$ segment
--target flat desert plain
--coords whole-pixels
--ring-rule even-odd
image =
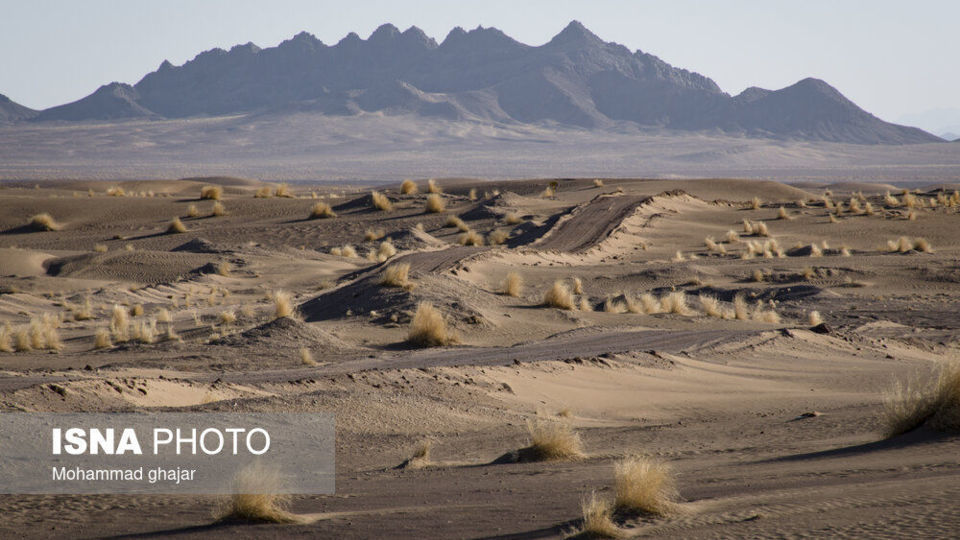
[[[960,373],[954,366],[960,352],[960,196],[955,185],[912,187],[865,183],[810,187],[752,180],[549,179],[505,181],[448,179],[376,186],[275,185],[229,177],[169,181],[4,183],[0,197],[0,410],[49,412],[182,411],[335,412],[337,419],[337,494],[263,501],[254,519],[222,514],[238,502],[198,496],[1,496],[2,537],[106,537],[547,538],[575,536],[904,538],[955,536],[960,529]]]

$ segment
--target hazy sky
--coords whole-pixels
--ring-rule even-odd
[[[578,19],[601,38],[654,54],[673,65],[696,71],[714,79],[722,89],[734,95],[750,85],[777,89],[810,75],[824,79],[867,110],[892,121],[904,114],[938,108],[960,108],[960,72],[957,56],[960,1],[846,0],[729,0],[633,0],[492,0],[478,1],[434,0],[405,1],[231,0],[63,0],[4,0],[0,25],[0,93],[32,108],[43,108],[75,100],[114,80],[133,84],[167,58],[177,66],[207,49],[252,41],[262,47],[274,46],[304,29],[331,45],[353,30],[365,38],[379,25],[388,21],[403,29],[415,24],[440,42],[452,27],[495,26],[522,42],[538,46],[547,41],[573,19]]]

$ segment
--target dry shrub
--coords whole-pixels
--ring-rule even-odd
[[[397,252],[396,248],[389,239],[380,243],[376,255],[378,261],[382,262],[394,256]]]
[[[917,219],[917,215],[915,211],[911,210],[910,210],[907,215],[907,220],[912,221],[916,221]]]
[[[546,198],[551,198],[555,197],[555,192],[553,188],[549,186],[545,188],[541,194],[541,197]]]
[[[57,222],[49,213],[41,213],[31,217],[29,221],[30,227],[38,231],[58,231],[62,229],[62,225]]]
[[[187,232],[187,229],[177,216],[169,223],[169,224],[166,230],[166,234],[178,234]]]
[[[333,210],[330,204],[323,202],[316,202],[311,209],[310,218],[313,219],[333,218],[338,215]]]
[[[476,201],[478,197],[476,188],[471,188],[468,193],[468,199],[471,201]]]
[[[751,315],[752,320],[762,322],[773,324],[779,324],[781,320],[779,315],[774,309],[767,310],[763,309],[762,305],[758,304]]]
[[[317,365],[317,362],[315,361],[309,348],[305,347],[301,347],[299,350],[299,355],[302,365],[313,366]]]
[[[460,232],[465,232],[471,229],[462,219],[457,216],[452,215],[447,217],[444,226],[457,228]]]
[[[769,230],[766,224],[762,222],[759,222],[755,224],[754,230],[754,234],[761,236],[766,237],[770,236]]]
[[[156,330],[156,320],[141,320],[133,325],[133,338],[142,343],[147,344],[154,343],[157,331]]]
[[[235,312],[231,310],[224,310],[219,315],[219,322],[223,325],[231,325],[236,322],[237,318]]]
[[[144,315],[144,309],[142,304],[136,304],[130,308],[130,315],[134,317],[138,317]]]
[[[114,304],[111,315],[110,330],[114,341],[119,342],[125,342],[129,340],[129,311],[118,304]]]
[[[764,272],[760,269],[755,269],[752,275],[753,281],[758,282],[763,282],[765,278],[765,276]]]
[[[225,206],[220,202],[218,201],[213,204],[212,208],[211,215],[215,217],[221,217],[226,215],[227,213]]]
[[[383,229],[367,229],[364,234],[364,241],[375,241],[380,239],[384,237],[386,233]]]
[[[409,278],[410,264],[406,263],[400,263],[396,264],[392,264],[386,268],[381,279],[380,284],[384,286],[395,287],[407,287],[410,285]]]
[[[272,190],[270,186],[263,186],[258,188],[254,195],[255,198],[269,198],[273,196]]]
[[[823,320],[818,310],[814,310],[808,313],[808,322],[810,326],[817,326],[823,323]]]
[[[681,291],[674,291],[660,299],[660,310],[664,313],[672,313],[685,316],[689,315],[692,313],[687,304],[686,294]]]
[[[398,467],[402,469],[420,469],[428,467],[432,464],[430,457],[432,446],[432,442],[428,440],[420,442],[414,450],[413,454]]]
[[[740,241],[739,235],[736,231],[732,230],[728,230],[726,234],[726,241],[729,243],[736,243]]]
[[[512,297],[518,297],[522,295],[523,289],[523,280],[520,274],[516,272],[511,272],[506,275],[503,284],[503,293]]]
[[[682,252],[683,251],[677,250],[672,260],[675,262],[683,262],[686,260]]]
[[[754,210],[758,210],[761,208],[762,204],[761,200],[757,197],[754,197],[751,201],[751,208]]]
[[[938,373],[927,380],[915,379],[904,384],[898,383],[884,395],[884,409],[882,420],[885,438],[897,436],[921,427],[927,427],[933,430],[948,433],[960,433],[960,361],[953,359],[940,365]]]
[[[828,217],[830,223],[833,224],[839,223],[839,221],[833,214],[829,214]]]
[[[872,216],[875,215],[875,211],[873,205],[869,202],[865,202],[867,203],[864,203],[863,213],[868,216]]]
[[[594,186],[598,188],[605,186],[603,180],[599,179],[594,179],[593,182]]]
[[[573,296],[567,285],[560,280],[556,280],[550,288],[545,292],[543,301],[546,306],[567,310],[571,310],[575,309],[575,304]]]
[[[576,537],[583,538],[620,538],[624,536],[624,532],[614,522],[612,518],[613,505],[606,499],[597,496],[596,492],[591,492],[590,497],[581,500],[582,521],[580,527],[576,532]]]
[[[844,257],[850,257],[851,253],[850,249],[846,246],[841,246],[840,251],[840,255]]]
[[[654,459],[643,457],[629,457],[615,464],[615,496],[614,505],[617,511],[629,514],[643,514],[665,516],[677,511],[679,497],[670,467],[666,464]]]
[[[275,190],[274,195],[279,198],[292,198],[293,194],[290,192],[288,184],[284,183],[279,184]]]
[[[719,300],[715,297],[705,294],[701,294],[699,297],[700,304],[705,314],[711,317],[723,318],[724,314],[721,308]]]
[[[106,190],[106,195],[114,197],[125,197],[126,195],[125,190],[118,186],[112,186]]]
[[[896,197],[891,195],[889,191],[887,191],[884,197],[884,203],[889,207],[897,207],[900,205],[900,201]]]
[[[335,249],[339,249],[339,255],[348,258],[357,258],[358,255],[355,249],[350,245],[345,245],[340,248],[333,248]],[[331,253],[334,253],[334,250],[332,248]]]
[[[165,308],[160,308],[157,313],[157,321],[165,323],[172,323],[172,317],[169,311]]]
[[[734,317],[738,320],[749,320],[749,312],[747,303],[745,299],[742,295],[737,295],[734,299]]]
[[[467,231],[458,236],[458,244],[465,246],[480,246],[484,245],[484,240],[483,236],[476,232],[471,230]]]
[[[101,328],[96,329],[94,336],[94,349],[100,349],[109,348],[113,346],[111,339],[110,332],[107,328]]]
[[[418,189],[416,183],[411,180],[407,179],[401,183],[400,190],[402,194],[413,194],[417,193]]]
[[[275,319],[287,317],[293,318],[295,314],[290,294],[282,290],[278,290],[271,295],[271,299],[274,303],[274,315]]]
[[[429,179],[428,182],[428,190],[427,190],[429,194],[440,194],[443,192],[442,188],[438,185],[434,179]]]
[[[859,199],[851,197],[849,201],[849,208],[852,213],[859,214],[863,213],[863,208],[861,207]]]
[[[104,253],[108,251],[108,247],[106,245],[102,244],[95,244],[94,247],[94,252],[100,253]]]
[[[456,342],[456,337],[448,328],[444,315],[429,302],[420,302],[410,324],[408,336],[408,342],[417,346],[444,346]]]
[[[527,421],[527,427],[530,440],[529,446],[523,452],[533,461],[571,460],[583,458],[585,455],[582,448],[582,442],[578,433],[573,429],[569,423],[546,420],[539,417],[535,419]]]
[[[622,301],[615,299],[611,297],[607,297],[605,301],[603,307],[603,311],[607,313],[626,313],[628,308],[626,304]]]
[[[579,301],[579,307],[580,311],[587,312],[592,312],[594,309],[588,297],[582,296]]]
[[[505,243],[509,237],[508,233],[499,230],[495,230],[490,232],[487,236],[487,243],[490,245],[501,245]]]
[[[290,497],[278,494],[282,487],[282,478],[279,470],[264,465],[259,461],[243,469],[236,475],[233,485],[234,494],[222,506],[219,513],[219,520],[237,520],[274,523],[296,523],[304,521],[300,517],[289,512],[286,508]]]
[[[932,247],[926,239],[922,238],[917,238],[914,242],[914,249],[921,252],[928,253],[934,253]]]
[[[15,339],[14,347],[16,352],[24,352],[31,351],[32,349],[30,334],[27,329],[22,328],[17,330],[14,335]]]
[[[661,312],[661,304],[659,300],[650,293],[645,293],[640,295],[639,299],[643,313],[649,315],[659,313]]]
[[[437,193],[432,193],[426,197],[426,204],[425,208],[427,213],[439,213],[445,211],[445,202],[441,195]]]
[[[515,213],[508,213],[504,218],[504,222],[509,225],[515,225],[519,224],[523,222],[523,220],[519,214]]]
[[[201,188],[200,200],[220,200],[222,196],[223,191],[221,186],[205,186]]]
[[[783,206],[780,206],[778,212],[777,219],[784,220],[789,220],[793,218],[791,217]]]
[[[72,310],[73,319],[76,321],[90,320],[94,317],[92,304],[89,297],[85,297],[82,304]]]
[[[820,247],[813,243],[811,243],[810,246],[810,252],[809,256],[812,257],[822,257],[823,253]]]
[[[573,287],[573,293],[579,295],[583,294],[583,285],[582,280],[578,277],[572,277]]]
[[[385,212],[389,212],[393,210],[393,206],[389,198],[382,194],[376,191],[371,191],[370,195],[371,197],[371,203],[374,208]]]
[[[198,217],[200,214],[199,210],[195,204],[189,204],[186,213],[187,217],[194,218]]]

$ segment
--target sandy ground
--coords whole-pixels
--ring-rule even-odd
[[[310,523],[288,525],[215,522],[216,498],[179,496],[0,496],[0,537],[107,537],[550,538],[567,536],[579,526],[581,500],[592,492],[611,494],[615,461],[634,454],[653,456],[672,465],[682,501],[678,512],[668,517],[634,517],[618,523],[629,536],[700,537],[952,537],[960,527],[960,438],[921,430],[883,441],[881,417],[884,393],[894,382],[927,375],[939,362],[960,357],[960,207],[936,204],[935,185],[915,196],[925,203],[908,210],[897,185],[864,183],[828,186],[830,205],[843,201],[846,210],[830,220],[823,186],[735,180],[557,180],[555,194],[544,193],[551,181],[443,181],[445,212],[425,214],[425,194],[401,195],[395,184],[383,190],[395,207],[388,213],[371,208],[369,192],[349,187],[296,185],[289,197],[254,198],[260,182],[218,178],[110,183],[70,181],[0,185],[0,320],[14,334],[45,314],[59,327],[60,349],[0,352],[0,411],[329,411],[337,413],[337,494],[294,497],[291,508]],[[587,456],[577,461],[494,464],[498,457],[529,444],[526,421],[538,417],[569,423],[582,437]],[[457,345],[419,349],[405,343],[411,316],[423,300],[437,305],[460,340]],[[155,329],[155,334],[95,349],[94,333],[108,326],[114,305],[133,312],[132,325]],[[688,313],[625,313],[644,292],[658,298],[684,292]],[[780,319],[709,317],[698,299],[718,298],[721,311],[732,313],[735,296]],[[545,307],[542,295],[558,279],[572,287],[574,277],[583,284],[574,310]],[[481,234],[504,232],[503,245],[460,246],[450,215]],[[432,441],[432,465],[419,469],[395,469],[424,440]],[[411,288],[380,286],[386,266],[409,263]],[[297,317],[276,319],[270,294],[280,289],[291,293]],[[198,199],[202,185],[222,184],[225,215],[212,216],[213,201]],[[902,236],[925,239],[933,249],[891,252],[886,245]],[[525,286],[517,297],[502,294],[503,280],[510,271],[522,276]],[[61,225],[57,231],[36,231],[27,222],[46,211]],[[307,219],[317,201],[330,203],[337,218]],[[850,198],[873,205],[873,216],[848,210]],[[743,221],[766,224],[769,237],[746,233]],[[173,217],[180,217],[187,233],[165,232]],[[376,257],[382,241],[389,238],[397,253]],[[809,312],[818,311],[826,325],[812,329]],[[304,365],[300,348],[309,348],[317,365]],[[900,201],[896,207],[884,202],[887,190]],[[723,248],[707,249],[707,236]],[[359,256],[341,255],[348,244]],[[106,194],[119,186],[126,196]]]

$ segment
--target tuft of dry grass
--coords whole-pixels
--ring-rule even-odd
[[[896,383],[884,396],[884,409],[882,417],[885,439],[906,433],[921,427],[927,427],[936,431],[951,433],[960,432],[960,361],[954,359],[940,365],[937,373],[926,380],[916,378],[904,384]]]
[[[278,290],[273,293],[270,298],[274,303],[274,315],[275,319],[287,317],[293,318],[295,313],[292,303],[292,299],[290,294],[282,290]]]
[[[470,231],[470,227],[460,218],[457,216],[451,215],[447,217],[444,226],[447,227],[452,227],[456,228],[462,232]]]
[[[113,346],[111,339],[111,334],[109,329],[101,327],[96,329],[94,336],[94,349],[102,349],[109,348]]]
[[[628,309],[627,305],[622,301],[615,299],[611,297],[607,297],[603,305],[603,311],[607,313],[626,313]]]
[[[418,443],[411,456],[401,464],[400,468],[407,469],[420,469],[428,467],[432,464],[430,456],[432,447],[432,441],[425,440]]]
[[[402,194],[407,194],[405,195],[413,194],[417,193],[418,189],[416,183],[409,179],[405,179],[401,184],[400,190]]]
[[[311,209],[310,219],[315,219],[334,218],[338,215],[333,210],[330,204],[321,201],[314,204]]]
[[[134,317],[138,317],[144,315],[144,309],[142,304],[134,304],[130,309],[130,315]]]
[[[465,246],[480,246],[484,245],[484,240],[483,236],[476,232],[471,230],[470,230],[459,235],[458,240],[458,244]]]
[[[583,285],[582,280],[578,277],[572,277],[573,287],[573,294],[583,295]]]
[[[502,290],[503,294],[513,297],[520,297],[523,292],[523,280],[521,275],[516,272],[509,272],[506,276],[503,283]]]
[[[614,505],[617,511],[632,514],[645,514],[663,516],[673,513],[677,510],[679,497],[670,467],[666,464],[655,459],[643,457],[627,457],[615,465],[615,496]]]
[[[168,234],[177,234],[186,233],[187,231],[185,226],[178,217],[174,217],[172,221],[168,225],[166,232]]]
[[[110,330],[114,341],[119,342],[125,342],[129,340],[129,314],[128,310],[118,304],[114,304],[111,315]]]
[[[393,206],[391,201],[386,196],[382,194],[377,191],[371,191],[370,195],[371,197],[371,203],[374,208],[385,212],[389,212],[393,210]]]
[[[887,191],[884,197],[884,203],[889,207],[896,207],[900,206],[900,202],[895,196],[891,195],[889,191]]]
[[[118,186],[112,186],[106,190],[106,195],[114,197],[125,197],[126,195],[125,190]]]
[[[794,219],[788,213],[784,206],[780,206],[778,210],[778,212],[777,219],[784,220],[789,220]]]
[[[203,186],[201,189],[200,200],[220,200],[222,196],[223,191],[221,186]]]
[[[643,313],[648,315],[660,313],[661,311],[661,304],[659,300],[650,293],[645,293],[640,295],[639,299]]]
[[[779,315],[774,309],[767,310],[763,309],[759,303],[751,315],[751,320],[773,324],[778,324],[782,321]]]
[[[736,243],[740,241],[739,234],[735,231],[731,229],[726,234],[726,241],[729,243]]]
[[[199,210],[195,204],[189,204],[187,208],[187,212],[186,213],[187,217],[194,218],[198,217],[200,214]]]
[[[602,179],[594,179],[593,182],[594,186],[598,188],[603,187],[604,185],[604,183]]]
[[[684,316],[688,316],[692,314],[692,312],[687,304],[686,294],[681,291],[676,291],[664,296],[660,299],[660,311],[664,313],[672,313]]]
[[[547,186],[543,191],[541,194],[542,199],[543,198],[551,198],[555,197],[555,193],[554,189],[550,186]]]
[[[312,354],[309,348],[305,347],[301,347],[299,350],[299,355],[302,365],[313,366],[317,365],[317,363],[314,359]]]
[[[504,223],[511,225],[516,225],[522,223],[523,221],[522,217],[516,213],[508,213],[504,218]]]
[[[571,310],[575,309],[575,304],[573,295],[567,285],[560,280],[556,280],[550,288],[545,292],[543,300],[544,304],[549,307],[553,307],[566,310]]]
[[[394,256],[397,252],[396,248],[389,239],[380,243],[380,244],[377,250],[376,257],[378,261],[382,262]]]
[[[254,195],[255,198],[269,198],[273,196],[273,192],[270,186],[263,186],[258,188]]]
[[[280,183],[276,188],[274,192],[274,196],[280,198],[293,198],[293,195],[289,188],[289,185],[285,183]]]
[[[213,204],[212,208],[211,215],[215,217],[221,217],[226,215],[227,213],[225,206],[220,202],[218,201]]]
[[[612,518],[613,506],[609,500],[597,496],[596,492],[591,492],[590,496],[581,501],[582,518],[580,527],[575,532],[577,538],[608,538],[612,539],[624,537],[624,532],[614,522]]]
[[[530,444],[525,450],[531,457],[535,461],[574,460],[585,457],[580,436],[569,423],[546,420],[539,418],[527,421],[527,428],[530,439]]]
[[[747,303],[745,299],[742,295],[737,295],[734,299],[734,317],[738,320],[749,320],[749,312]]]
[[[410,324],[408,336],[408,342],[417,346],[445,346],[456,342],[456,336],[448,329],[446,321],[442,313],[429,302],[420,302]]]
[[[234,324],[237,319],[235,312],[231,310],[225,310],[220,313],[218,317],[219,321],[222,325],[228,326]]]
[[[105,253],[108,251],[108,247],[104,244],[95,244],[94,247],[94,252],[101,253]]]
[[[590,312],[594,311],[593,306],[587,296],[581,296],[579,303],[579,310],[585,312]]]
[[[427,190],[429,194],[439,194],[443,193],[442,187],[438,185],[434,179],[428,179],[428,186]]]
[[[487,236],[487,243],[492,246],[497,245],[501,245],[505,243],[509,237],[508,233],[499,230],[495,230],[490,232]]]
[[[808,317],[808,324],[811,326],[817,326],[823,323],[823,320],[818,310],[814,310],[809,312]]]
[[[913,246],[915,250],[925,253],[933,253],[934,251],[932,247],[928,241],[923,238],[917,238],[914,242]]]
[[[446,207],[445,202],[441,195],[437,193],[432,193],[426,197],[426,204],[425,208],[427,213],[439,213],[444,211]]]
[[[41,213],[31,217],[29,221],[30,227],[37,231],[58,231],[62,229],[62,225],[57,222],[49,213]]]
[[[386,268],[380,281],[380,285],[391,287],[407,287],[411,285],[409,278],[410,264],[406,263],[399,263],[390,265]]]
[[[711,317],[723,318],[724,314],[719,301],[717,298],[706,294],[701,294],[699,297],[700,304],[705,314]]]
[[[94,319],[93,308],[89,297],[85,297],[82,304],[72,310],[73,320],[78,321]]]
[[[233,482],[233,495],[221,506],[218,518],[222,521],[233,520],[274,523],[298,523],[304,520],[298,516],[286,510],[290,497],[278,494],[282,487],[282,478],[279,470],[264,465],[260,462],[256,462],[239,471]]]
[[[386,233],[383,229],[374,229],[370,228],[365,231],[364,236],[364,241],[375,241],[380,239],[384,237]]]

